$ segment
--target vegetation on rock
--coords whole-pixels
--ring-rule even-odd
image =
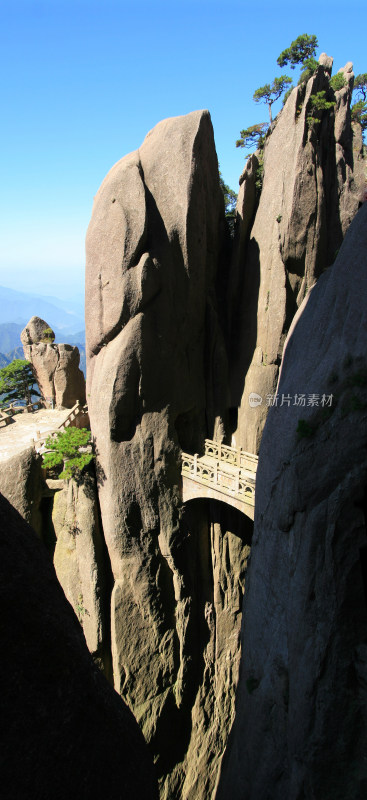
[[[255,91],[253,98],[255,102],[259,102],[263,101],[267,104],[269,113],[270,125],[273,121],[272,116],[272,110],[271,108],[274,102],[281,97],[286,87],[292,84],[292,79],[288,76],[285,75],[274,79],[272,84],[266,84]]]
[[[273,121],[272,116],[272,104],[283,95],[283,107],[294,88],[291,78],[285,75],[279,78],[275,78],[272,84],[266,84],[255,91],[253,98],[255,102],[264,101],[268,106],[270,123],[257,123],[240,131],[240,137],[236,142],[236,147],[242,147],[250,151],[257,148],[261,154],[264,148],[266,135]],[[282,51],[277,60],[278,66],[283,67],[289,64],[293,70],[299,65],[302,69],[297,85],[306,83],[317,71],[319,64],[315,57],[318,41],[315,35],[302,34],[295,39],[288,48]],[[367,73],[356,75],[353,90],[356,94],[357,100],[351,108],[352,119],[361,125],[363,137],[367,128]],[[335,104],[335,99],[332,94],[329,98],[325,90],[317,92],[311,96],[309,113],[306,119],[309,126],[317,124],[321,121],[323,112],[330,110]],[[347,85],[342,70],[330,78],[330,87],[335,92],[339,91]]]
[[[253,98],[255,102],[263,101],[268,105],[270,123],[258,123],[239,132],[241,138],[236,141],[236,147],[243,147],[250,150],[254,147],[261,150],[264,146],[266,133],[273,121],[272,116],[272,104],[281,97],[287,89],[283,102],[283,106],[294,87],[291,79],[287,74],[274,79],[272,84],[266,84],[255,91]],[[293,70],[298,64],[303,67],[299,82],[307,81],[319,66],[314,57],[318,43],[315,35],[302,34],[288,48],[281,53],[277,60],[278,65],[283,68],[288,62]]]
[[[219,171],[219,180],[221,189],[223,193],[225,206],[225,211],[226,217],[232,217],[235,210],[237,199],[237,195],[224,181],[221,171]]]
[[[252,150],[254,148],[259,149],[263,148],[267,131],[269,127],[268,123],[259,123],[261,124],[256,124],[240,131],[240,136],[241,138],[236,141],[236,147],[241,147]]]
[[[334,91],[334,92],[339,91],[346,86],[346,83],[345,78],[342,72],[339,72],[332,76],[330,80],[330,85]]]
[[[314,124],[318,124],[321,120],[323,112],[329,110],[335,106],[335,100],[327,100],[326,95],[326,91],[324,90],[318,92],[310,97],[310,111],[306,119],[308,125],[311,126]]]
[[[311,57],[304,62],[302,71],[299,77],[298,81],[298,85],[308,81],[316,72],[319,66],[318,62],[315,58]]]
[[[70,427],[65,430],[57,432],[55,436],[48,437],[45,444],[47,449],[52,452],[47,452],[43,457],[43,465],[47,470],[63,463],[63,470],[60,474],[60,478],[71,479],[79,476],[82,471],[96,456],[90,452],[84,452],[80,449],[90,444],[91,436],[91,432],[84,428],[80,429]]]
[[[302,34],[295,40],[291,43],[290,47],[281,52],[277,60],[278,65],[282,68],[289,63],[291,69],[295,69],[296,66],[300,64],[304,66],[306,62],[313,58],[314,58],[318,45],[318,41],[315,35]]]
[[[42,340],[44,342],[49,343],[53,343],[55,338],[55,335],[53,331],[50,327],[43,329]]]
[[[367,129],[367,73],[356,75],[353,90],[356,94],[357,100],[351,108],[352,120],[359,123],[362,128],[362,134],[365,142],[365,133]]]
[[[256,177],[255,184],[257,192],[260,193],[262,187],[264,167],[264,150],[266,135],[270,127],[268,123],[260,123],[243,130],[240,132],[241,138],[236,141],[236,147],[242,147],[249,150],[253,150],[254,146],[257,151],[258,159],[258,167],[256,173]]]
[[[224,181],[221,171],[219,171],[219,181],[222,192],[224,197],[225,213],[229,229],[230,235],[233,236],[234,232],[236,215],[236,211],[237,195]]]
[[[24,359],[16,359],[0,370],[0,395],[3,395],[1,402],[2,406],[7,405],[11,402],[18,401],[27,405],[32,403],[32,396],[41,397],[40,393],[37,388],[36,381],[32,367],[29,361]]]

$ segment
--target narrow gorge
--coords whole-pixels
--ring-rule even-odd
[[[96,195],[86,241],[86,394],[74,347],[43,341],[47,323],[33,321],[21,335],[25,352],[58,407],[87,403],[95,460],[77,481],[48,480],[33,446],[11,456],[0,478],[0,491],[15,508],[12,525],[24,517],[52,553],[57,578],[77,616],[93,660],[98,691],[101,670],[134,716],[147,744],[147,751],[129,713],[105,690],[124,750],[131,726],[135,764],[143,758],[142,784],[134,789],[135,765],[128,798],[155,797],[152,758],[161,800],[295,800],[302,797],[320,800],[359,800],[367,789],[366,746],[367,627],[366,514],[367,379],[366,346],[367,203],[361,203],[367,179],[361,125],[351,119],[352,63],[341,70],[345,84],[334,92],[330,85],[332,59],[322,53],[316,74],[293,90],[267,133],[263,150],[251,155],[241,176],[233,239],[225,215],[212,124],[208,110],[164,120],[148,133],[140,147],[113,166]],[[257,461],[255,517],[223,493],[222,501],[200,495],[183,502],[182,453],[203,458],[206,440],[228,447]],[[308,118],[313,95],[325,90],[335,103],[314,126]]]

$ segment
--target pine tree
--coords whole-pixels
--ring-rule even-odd
[[[80,429],[69,427],[63,431],[59,431],[53,436],[48,437],[45,443],[46,449],[51,452],[45,453],[43,457],[43,465],[47,470],[63,463],[63,470],[60,474],[60,478],[68,479],[77,477],[82,471],[95,457],[93,453],[84,452],[79,448],[84,448],[90,443],[91,437],[91,432],[84,428]]]
[[[32,403],[32,396],[42,397],[37,387],[36,382],[31,363],[23,359],[16,359],[0,370],[0,395],[4,395],[1,401],[2,405],[8,405],[10,402],[19,401],[23,402],[27,405]]]

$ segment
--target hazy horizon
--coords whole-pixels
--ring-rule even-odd
[[[364,26],[354,24],[364,7],[358,0],[353,7],[353,18],[346,36],[345,6],[339,0],[323,5],[310,0],[304,8],[284,0],[276,5],[264,1],[260,13],[253,3],[239,0],[179,0],[174,4],[165,0],[142,0],[138,5],[126,0],[108,0],[102,5],[95,0],[55,0],[52,4],[39,0],[17,0],[0,8],[0,33],[3,86],[3,122],[0,130],[1,148],[1,189],[0,284],[6,287],[66,299],[84,294],[84,240],[92,209],[93,198],[107,172],[120,158],[139,147],[149,130],[163,119],[207,107],[211,113],[219,162],[224,180],[237,192],[239,177],[246,162],[246,153],[234,146],[242,128],[267,119],[266,106],[252,102],[254,90],[282,73],[276,63],[277,55],[301,33],[317,34],[319,45],[317,57],[323,50],[334,57],[334,72],[353,59],[356,73],[366,71]],[[284,70],[297,81],[298,70]],[[274,113],[282,106],[279,100]]]

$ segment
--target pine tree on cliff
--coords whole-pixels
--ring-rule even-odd
[[[278,56],[277,63],[281,68],[289,64],[293,70],[298,66],[303,67],[298,80],[298,85],[308,81],[317,70],[319,65],[315,57],[318,41],[315,35],[301,34]],[[255,91],[253,98],[256,102],[264,101],[268,105],[270,121],[272,124],[272,104],[282,96],[287,85],[288,89],[283,98],[283,106],[293,88],[292,80],[286,75],[280,78],[275,78],[272,84],[266,84]],[[351,108],[352,120],[360,124],[364,141],[367,129],[367,73],[363,73],[356,76],[353,90],[357,100]],[[242,147],[249,150],[255,148],[262,151],[264,147],[266,134],[269,129],[269,123],[256,123],[240,132],[240,138],[236,142],[236,147]],[[324,90],[312,95],[310,99],[310,110],[307,120],[309,126],[316,125],[321,121],[323,112],[330,110],[335,104],[335,97]],[[336,73],[330,80],[330,86],[334,92],[341,90],[345,85],[345,79],[342,73]]]
[[[298,64],[304,68],[298,81],[302,82],[306,80],[317,70],[318,63],[314,58],[318,44],[316,35],[301,34],[289,47],[281,53],[277,60],[278,66],[283,67],[289,63],[291,69],[295,69]],[[272,104],[283,95],[286,88],[288,87],[285,97],[286,100],[293,88],[292,79],[288,76],[284,75],[279,78],[275,78],[272,84],[266,84],[255,91],[253,97],[255,102],[263,101],[267,104],[269,113],[270,123],[272,124]],[[253,146],[263,149],[266,134],[270,124],[265,123],[259,123],[241,131],[240,138],[236,142],[236,147],[243,147],[251,150]]]
[[[281,97],[287,86],[292,83],[292,79],[286,75],[279,78],[275,78],[272,84],[266,84],[255,91],[253,98],[255,102],[259,102],[264,101],[267,105],[269,114],[270,124],[272,124],[272,106],[275,101]]]
[[[363,137],[365,142],[365,134],[367,130],[367,73],[356,75],[354,83],[353,92],[355,92],[357,97],[357,101],[351,108],[352,119],[361,125]]]

